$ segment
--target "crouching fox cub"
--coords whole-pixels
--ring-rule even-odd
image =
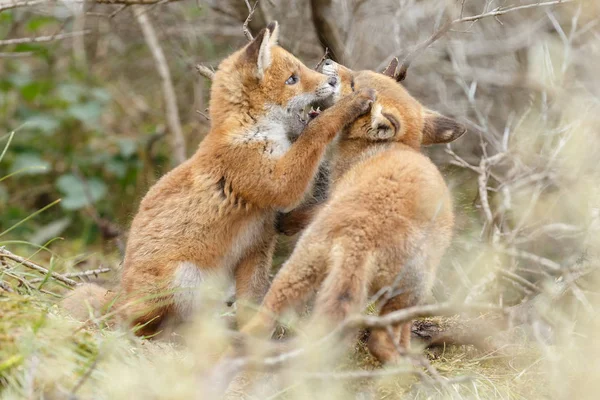
[[[239,321],[247,317],[249,307],[240,307],[248,303],[259,304],[268,288],[268,275],[275,239],[275,216],[277,212],[292,208],[301,201],[314,176],[327,145],[341,129],[368,110],[374,98],[373,90],[365,90],[343,99],[317,116],[317,111],[303,112],[311,104],[328,99],[339,89],[339,78],[312,71],[277,44],[278,24],[274,22],[260,32],[253,41],[224,60],[216,72],[212,86],[210,106],[211,130],[191,158],[161,178],[146,194],[133,221],[127,245],[121,282],[122,298],[117,300],[115,307],[124,309],[124,318],[133,324],[143,326],[136,333],[152,334],[167,317],[176,321],[188,319],[196,307],[198,300],[196,289],[207,277],[223,275],[235,281]],[[86,286],[65,301],[65,307],[80,312],[83,299],[91,294],[95,303],[109,303],[102,289]]]
[[[357,89],[369,87],[377,90],[377,98],[368,114],[357,119],[341,133],[332,161],[332,188],[329,198],[316,212],[311,222],[301,236],[291,256],[276,276],[258,313],[241,331],[254,335],[265,335],[272,330],[277,315],[299,303],[314,291],[318,289],[313,318],[338,323],[351,313],[363,311],[370,296],[389,286],[386,302],[380,308],[381,315],[420,303],[431,288],[437,266],[451,239],[454,219],[449,191],[439,171],[429,159],[419,151],[422,145],[451,142],[464,134],[466,130],[453,120],[426,109],[389,76],[369,71],[354,72],[329,60],[322,66],[323,72],[342,81],[342,95]],[[372,330],[368,345],[371,353],[383,362],[392,362],[398,359],[397,344],[409,347],[411,323],[393,327],[394,344],[385,330]],[[385,72],[395,69],[396,61]]]

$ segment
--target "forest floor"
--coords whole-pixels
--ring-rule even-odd
[[[2,279],[11,283],[12,292],[0,289],[0,397],[4,399],[37,398],[95,399],[100,398],[150,398],[187,399],[196,396],[198,366],[203,363],[197,350],[187,350],[184,345],[136,338],[131,332],[110,329],[106,326],[90,324],[85,325],[72,319],[59,308],[58,301],[70,290],[53,279],[27,286],[24,282],[34,282],[42,276],[20,265],[4,264]],[[423,375],[387,373],[369,354],[362,335],[332,371],[329,378],[323,376],[321,384],[310,384],[300,378],[265,397],[247,397],[252,398],[304,398],[308,390],[313,398],[333,399],[346,398],[350,394],[355,398],[390,399],[401,398],[414,399],[437,398],[526,399],[543,397],[545,382],[540,353],[523,345],[510,352],[500,351],[483,352],[471,346],[449,346],[423,350],[426,359],[439,375],[442,383],[435,384],[431,374],[423,367],[417,367]],[[329,384],[328,380],[344,382],[340,385]],[[107,263],[115,263],[113,256]],[[20,287],[14,283],[22,279]]]

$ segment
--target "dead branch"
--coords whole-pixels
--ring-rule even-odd
[[[521,250],[513,248],[507,249],[501,249],[501,251],[508,255],[532,261],[541,265],[553,272],[557,272],[561,270],[561,265],[549,259]]]
[[[439,316],[453,316],[460,312],[498,312],[505,315],[507,312],[504,308],[493,305],[475,303],[458,305],[451,303],[439,303],[441,304],[423,305],[403,309],[381,316],[358,315],[348,318],[342,323],[328,334],[315,342],[310,348],[316,348],[324,345],[350,331],[360,328],[384,328],[413,320],[417,318]],[[254,357],[247,357],[237,358],[229,360],[229,366],[220,366],[220,368],[230,368],[233,372],[246,367],[258,369],[270,370],[278,367],[305,354],[310,349],[306,348],[299,348],[275,356],[258,358]]]
[[[180,0],[95,0],[86,2],[90,3],[107,4],[130,5],[148,5],[161,4],[179,1]],[[58,4],[62,3],[55,0],[10,0],[4,4],[0,5],[0,12],[19,7],[35,6],[42,4]],[[69,3],[83,3],[87,0],[68,0]]]
[[[251,33],[248,28],[248,25],[252,18],[255,12],[255,10],[259,2],[259,0],[255,0],[254,6],[250,6],[249,0],[245,0],[245,3],[248,9],[249,13],[242,26],[242,28],[244,35],[247,39],[248,41],[252,41],[253,37]]]
[[[315,65],[314,69],[317,70],[319,69],[323,62],[329,58],[329,49],[326,47],[323,55],[316,65]]]
[[[7,3],[0,5],[0,12],[11,9],[15,8],[20,7],[32,6],[45,3],[48,1],[46,0],[24,0],[20,1],[8,1]]]
[[[199,110],[196,110],[196,113],[200,115],[205,119],[208,121],[210,121],[211,120],[209,116],[205,113]]]
[[[10,293],[14,293],[14,291],[11,286],[7,283],[3,281],[0,281],[0,289],[1,289],[5,291]]]
[[[31,52],[0,52],[0,58],[19,58],[32,56],[35,53]]]
[[[89,30],[83,30],[85,31],[80,31],[63,33],[59,33],[54,35],[33,37],[27,38],[19,38],[0,40],[0,46],[13,45],[19,44],[40,43],[49,42],[57,40],[61,40],[75,37],[85,35],[92,32]]]
[[[396,73],[396,80],[401,81],[405,79],[409,67],[413,60],[436,41],[447,33],[452,28],[458,24],[466,22],[474,22],[484,18],[497,17],[512,12],[531,8],[544,7],[573,2],[575,0],[553,0],[555,1],[540,2],[524,5],[509,7],[498,7],[491,11],[473,16],[463,17],[446,22],[426,40],[418,44],[403,58],[399,68]],[[390,57],[377,68],[378,71],[385,67],[394,56]]]
[[[79,284],[77,282],[69,278],[55,272],[50,271],[22,257],[16,255],[7,250],[3,247],[0,247],[0,258],[4,258],[9,259],[23,265],[28,268],[35,270],[48,276],[48,274],[57,280],[62,282],[70,286],[76,286]]]
[[[201,75],[207,79],[212,81],[214,78],[215,72],[209,68],[203,65],[197,63],[196,68],[197,72]]]
[[[175,163],[180,164],[186,160],[185,140],[183,133],[179,116],[176,97],[168,65],[163,51],[160,45],[154,28],[149,18],[144,11],[143,6],[134,6],[134,13],[141,28],[148,46],[150,49],[154,59],[163,84],[163,92],[167,117],[168,126],[172,136],[172,145]]]
[[[95,276],[96,278],[99,274],[111,272],[113,269],[105,267],[95,269],[78,272],[61,274],[63,277],[70,278],[77,278]],[[31,283],[35,283],[39,282],[43,280],[43,278],[38,278],[28,281]]]

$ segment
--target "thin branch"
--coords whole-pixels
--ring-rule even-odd
[[[155,31],[150,20],[144,11],[143,6],[134,6],[134,13],[140,25],[146,41],[155,61],[157,69],[162,80],[168,126],[172,136],[172,146],[174,155],[175,163],[180,164],[186,160],[185,142],[179,116],[174,88],[165,55],[160,45]]]
[[[46,36],[33,37],[27,38],[19,38],[0,40],[0,46],[13,45],[19,44],[34,43],[52,42],[51,41],[66,39],[91,33],[91,30],[83,30],[85,31],[80,31],[64,33]]]
[[[7,250],[3,247],[0,247],[0,258],[6,258],[16,262],[28,268],[35,270],[44,274],[48,275],[48,274],[57,280],[62,282],[70,286],[76,286],[79,284],[77,282],[69,278],[57,273],[49,271],[49,270],[38,265],[22,257],[16,255]]]
[[[70,278],[77,278],[95,276],[96,278],[99,274],[111,272],[113,269],[105,267],[95,269],[78,272],[61,274],[63,277]],[[31,283],[35,283],[39,282],[43,280],[43,278],[38,278],[28,281]]]
[[[0,58],[19,58],[32,56],[35,53],[31,52],[0,52]]]
[[[247,39],[248,41],[252,41],[253,37],[251,33],[248,28],[248,25],[250,21],[251,21],[255,11],[256,7],[258,4],[259,0],[255,0],[254,6],[250,6],[249,0],[245,0],[246,5],[248,9],[249,13],[243,24],[242,28],[244,35]]]
[[[150,5],[175,2],[180,0],[66,0],[63,2],[72,3],[83,3],[85,2],[90,3],[122,5]],[[61,4],[57,0],[17,0],[9,1],[8,3],[0,5],[0,12],[20,7],[34,6],[42,4]]]
[[[0,12],[11,9],[15,8],[20,7],[32,6],[45,3],[48,1],[46,0],[25,0],[21,1],[10,1],[4,4],[0,5]]]
[[[507,313],[506,309],[493,305],[473,303],[474,304],[463,304],[459,305],[451,303],[440,303],[436,304],[416,306],[400,310],[381,316],[358,315],[349,317],[328,334],[317,341],[309,347],[314,348],[323,345],[341,336],[345,333],[360,328],[384,328],[413,320],[417,318],[440,316],[453,316],[460,312],[489,312],[493,311],[505,314]],[[245,367],[252,367],[267,370],[277,368],[281,365],[301,356],[307,352],[308,348],[300,348],[278,355],[264,358],[248,357],[237,358],[229,360],[230,364],[226,367],[221,364],[220,368],[224,368],[230,371],[235,371]]]
[[[326,47],[323,55],[317,64],[315,65],[314,70],[318,70],[324,61],[328,59],[329,53],[329,49]]]
[[[12,293],[14,293],[14,291],[11,286],[7,283],[3,281],[0,281],[0,289],[2,289],[7,292]]]
[[[509,248],[511,249],[500,250],[506,254],[516,257],[532,261],[537,263],[541,265],[554,272],[562,270],[561,265],[551,260],[544,257],[539,256],[535,254],[513,248]]]
[[[203,65],[197,63],[196,68],[197,72],[204,77],[212,81],[214,78],[215,72],[209,68]]]
[[[402,81],[406,77],[407,71],[412,61],[426,49],[443,36],[453,27],[458,24],[466,22],[473,22],[490,17],[497,17],[512,12],[531,8],[551,6],[560,4],[573,2],[575,0],[555,0],[553,1],[541,2],[504,8],[499,6],[492,11],[472,16],[463,17],[447,22],[436,31],[426,40],[418,44],[403,58],[399,69],[396,73],[396,81]],[[377,70],[383,69],[393,57],[391,57],[380,65]]]

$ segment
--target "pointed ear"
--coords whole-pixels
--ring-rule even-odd
[[[424,110],[424,125],[422,143],[424,145],[447,143],[454,141],[466,133],[466,129],[464,126],[453,119],[442,115],[436,112],[429,110]]]
[[[270,41],[271,45],[277,45],[278,43],[279,29],[279,25],[277,21],[272,21],[274,22],[269,23],[266,29],[270,32]]]
[[[397,57],[396,57],[391,60],[389,64],[386,68],[382,73],[384,75],[388,76],[392,78],[395,78],[395,73],[399,62]]]
[[[272,46],[277,44],[278,26],[277,22],[272,22],[265,28],[261,30],[251,43],[248,44],[246,48],[246,54],[250,62],[255,63],[257,68],[257,77],[262,80],[265,70],[271,65],[271,50]]]

